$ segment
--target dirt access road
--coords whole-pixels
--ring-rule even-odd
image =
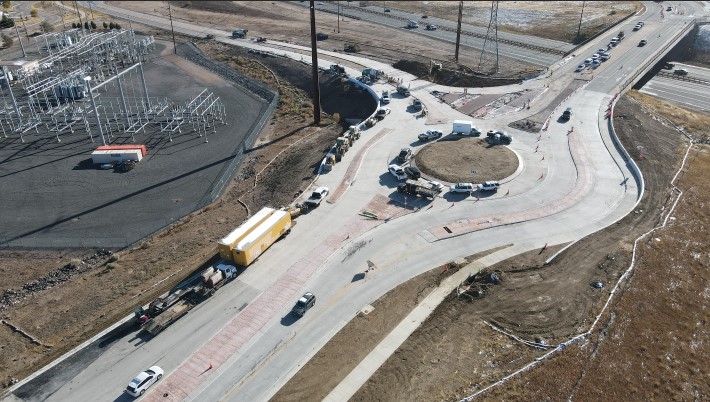
[[[475,289],[485,289],[482,299],[471,292],[459,299],[453,295],[440,305],[430,317],[368,381],[351,399],[360,401],[456,400],[499,379],[541,355],[543,351],[525,346],[492,329],[487,323],[528,340],[550,344],[554,344],[585,330],[606,299],[608,289],[629,264],[631,244],[636,237],[657,224],[663,208],[667,208],[671,191],[668,185],[682,156],[683,137],[659,122],[655,116],[647,113],[639,104],[626,97],[619,102],[616,111],[615,127],[627,149],[637,156],[637,145],[644,144],[649,156],[638,161],[646,181],[647,191],[637,209],[617,224],[584,239],[566,251],[548,265],[543,265],[551,250],[530,252],[497,264],[489,269],[500,273],[503,279],[499,285],[478,284]],[[359,336],[357,331],[344,327],[273,399],[278,401],[317,400],[328,393],[360,360],[344,352],[356,340],[359,354],[366,355],[377,343]],[[549,394],[566,367],[559,367],[553,372],[546,371],[545,392],[533,393],[538,387],[534,381],[524,381],[508,392],[506,386],[491,399],[515,399],[534,400],[545,399]],[[404,316],[397,305],[406,306],[407,300],[400,303],[388,302],[391,317]],[[330,380],[316,383],[304,379],[325,377]],[[606,287],[597,290],[590,285],[598,280]],[[387,320],[389,312],[379,311],[380,319]],[[669,318],[668,314],[662,313],[660,317]],[[537,381],[543,374],[534,376]]]

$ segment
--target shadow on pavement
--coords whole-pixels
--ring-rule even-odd
[[[300,318],[299,316],[291,312],[289,312],[286,316],[282,317],[281,321],[281,325],[285,326],[289,326],[293,324],[299,320]]]

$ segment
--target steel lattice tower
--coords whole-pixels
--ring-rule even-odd
[[[497,19],[498,7],[498,1],[492,1],[489,24],[486,36],[484,40],[484,44],[481,51],[481,55],[479,61],[478,69],[480,70],[488,41],[495,41],[495,63],[494,72],[497,73],[499,69],[499,60],[498,37],[498,23]]]

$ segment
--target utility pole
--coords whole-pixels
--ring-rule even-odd
[[[338,13],[337,22],[337,33],[340,33],[339,23],[340,21],[340,1],[337,1],[337,9]]]
[[[312,63],[313,98],[314,116],[314,124],[318,125],[321,121],[320,96],[318,69],[318,61],[317,48],[316,33],[315,10],[315,5],[313,0],[310,0],[310,23],[311,27]]]
[[[583,15],[585,3],[585,1],[583,1],[582,4],[582,9],[580,14],[580,18],[578,28],[577,37],[578,39],[581,31],[581,26]]]
[[[19,33],[19,30],[16,23],[15,22],[14,27],[15,27],[18,40],[19,43],[23,54],[23,57],[27,57],[24,47],[23,43],[22,45],[21,37]]]
[[[455,56],[455,60],[458,64],[459,60],[459,53],[460,41],[461,33],[462,17],[463,5],[463,1],[460,1],[459,8],[458,16],[457,33],[456,39]]]
[[[25,23],[25,19],[24,15],[20,15],[20,18],[22,22],[23,26],[23,28],[25,32],[28,42],[30,41],[30,39]]]
[[[173,26],[173,22],[172,18],[171,11],[170,3],[168,1],[168,6],[170,22],[171,26],[172,35],[174,47],[174,53],[177,54],[176,43],[175,39],[175,35]]]

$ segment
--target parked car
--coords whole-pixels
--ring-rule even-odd
[[[610,59],[610,53],[606,52],[605,52],[600,55],[600,58],[602,62],[607,61]]]
[[[391,109],[389,108],[381,108],[379,109],[378,109],[375,115],[375,118],[378,120],[382,120],[386,117],[385,116],[391,113]]]
[[[408,166],[404,168],[404,171],[408,178],[412,180],[416,180],[420,178],[421,177],[421,173],[418,168],[417,168],[413,166]]]
[[[479,191],[497,191],[500,185],[498,181],[487,181],[485,182],[477,185],[478,192]]]
[[[164,372],[159,366],[153,366],[139,374],[128,384],[126,391],[128,394],[135,397],[142,396],[149,387],[162,378]]]
[[[440,130],[427,130],[425,133],[419,134],[418,138],[422,141],[427,141],[435,139],[437,139],[443,136],[443,132]]]
[[[584,60],[584,64],[588,66],[592,64],[593,60],[594,59],[588,58]]]
[[[381,103],[384,104],[389,104],[390,102],[390,96],[388,91],[383,91],[381,98]]]
[[[397,92],[401,95],[405,97],[406,97],[410,96],[410,92],[408,88],[404,86],[400,86],[397,88]]]
[[[474,191],[476,187],[471,183],[457,183],[454,185],[450,186],[450,192],[455,193],[470,193]]]
[[[421,111],[423,108],[423,104],[419,99],[415,99],[412,104],[415,111]]]
[[[647,44],[647,40],[646,39],[642,39],[639,43],[638,46],[641,47],[645,46]]]
[[[307,311],[315,305],[316,299],[315,295],[310,292],[307,292],[298,300],[292,310],[293,313],[297,315],[302,317]]]
[[[592,68],[595,69],[601,65],[601,61],[599,60],[594,60],[591,65]]]
[[[425,180],[428,182],[438,191],[440,192],[443,191],[444,187],[442,184],[436,181],[429,180]]]
[[[672,11],[673,10],[672,6],[668,6],[666,9],[666,11]]]
[[[407,176],[403,169],[400,165],[394,164],[390,164],[388,167],[389,172],[399,181],[408,179],[407,178]]]
[[[311,195],[305,202],[306,205],[311,208],[314,208],[320,205],[320,204],[325,198],[329,193],[329,189],[326,187],[319,187],[315,189]]]
[[[323,33],[317,33],[316,36],[316,40],[319,41],[326,40],[330,37],[327,34]]]
[[[579,64],[575,70],[575,72],[580,72],[584,70],[587,66],[584,64],[580,64],[580,66]]]
[[[406,162],[412,158],[413,154],[412,155],[412,150],[409,148],[402,148],[397,158],[398,163],[402,164]]]
[[[568,107],[562,114],[560,119],[563,121],[567,121],[571,118],[572,112],[572,108],[570,107]]]
[[[676,69],[674,72],[674,74],[683,76],[688,75],[688,71],[685,69]]]

